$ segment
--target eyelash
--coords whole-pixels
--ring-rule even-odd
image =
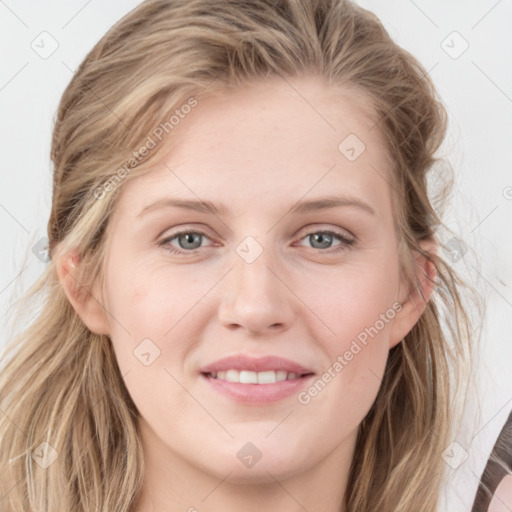
[[[329,254],[338,253],[351,248],[355,244],[356,239],[349,238],[345,235],[337,231],[320,229],[305,234],[300,240],[305,238],[314,234],[323,234],[332,235],[337,238],[342,242],[337,249],[317,249],[318,251]],[[173,254],[195,253],[201,247],[191,250],[186,250],[178,249],[168,244],[173,240],[182,234],[197,234],[207,238],[209,238],[207,234],[199,230],[184,229],[176,230],[173,234],[158,242],[158,246],[160,246],[165,250]]]

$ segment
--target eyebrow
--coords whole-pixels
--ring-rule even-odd
[[[189,200],[167,197],[156,201],[145,207],[139,213],[136,217],[141,217],[147,213],[155,210],[172,207],[217,215],[226,215],[230,212],[225,204],[215,204],[207,200]],[[368,204],[355,197],[343,196],[329,196],[307,201],[299,201],[290,209],[290,213],[294,213],[303,214],[330,208],[351,206],[359,208],[372,215],[376,215],[375,210]]]

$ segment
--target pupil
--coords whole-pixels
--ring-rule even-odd
[[[188,233],[183,235],[185,238],[185,246],[184,248],[189,248],[187,245],[187,244],[192,243],[193,245],[194,241],[194,237],[198,237],[201,235],[190,233]],[[179,244],[182,245],[183,248],[183,245],[184,244]]]
[[[323,233],[319,233],[321,234],[314,235],[315,240],[320,242],[320,244],[324,243],[324,247],[329,244],[330,235]],[[325,241],[323,240],[324,238],[325,236]]]

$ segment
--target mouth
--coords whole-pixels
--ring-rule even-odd
[[[257,357],[241,353],[220,359],[200,369],[201,381],[206,384],[215,397],[246,405],[265,405],[277,402],[298,393],[305,387],[310,384],[315,374],[312,370],[290,359],[275,355],[269,355]]]
[[[235,404],[247,406],[265,406],[275,404],[281,401],[295,396],[312,383],[315,374],[310,372],[301,374],[289,372],[282,370],[268,370],[259,372],[233,369],[224,371],[210,372],[201,372],[200,375],[202,380],[214,394],[214,396]]]
[[[257,372],[256,371],[246,370],[229,369],[225,371],[209,372],[201,372],[205,377],[221,381],[243,384],[254,384],[267,385],[287,381],[292,381],[302,379],[314,375],[312,372],[296,373],[283,370],[269,370]]]

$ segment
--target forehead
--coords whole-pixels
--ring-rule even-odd
[[[276,78],[218,93],[198,97],[198,105],[184,117],[173,131],[169,150],[148,173],[135,177],[124,186],[122,201],[140,205],[166,194],[187,198],[229,201],[233,209],[240,211],[251,203],[270,207],[277,202],[297,200],[307,194],[316,195],[340,192],[358,194],[385,208],[389,202],[389,164],[385,143],[378,129],[376,113],[364,95],[353,90],[328,86],[318,77]]]

